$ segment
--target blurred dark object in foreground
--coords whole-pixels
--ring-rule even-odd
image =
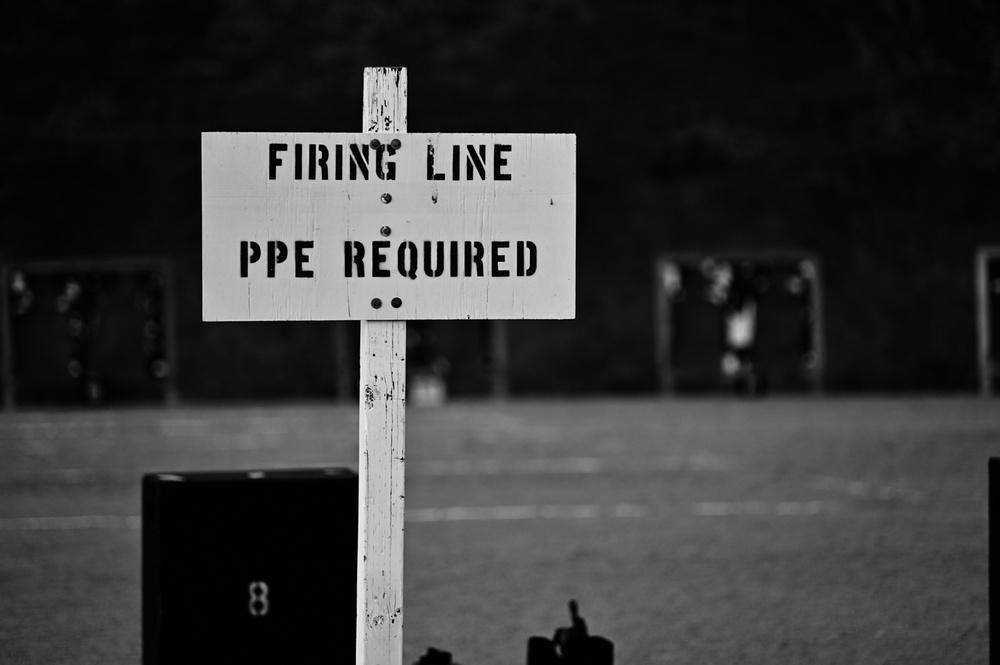
[[[1000,457],[991,457],[988,461],[988,536],[988,554],[989,642],[990,663],[995,665],[1000,659]]]
[[[344,468],[238,472],[156,473],[143,476],[142,591],[143,664],[217,665],[223,663],[255,664],[352,662],[355,656],[358,500],[358,475]]]
[[[0,347],[3,351],[3,389],[5,406],[10,409],[17,405],[91,405],[175,401],[174,379],[176,368],[172,329],[172,310],[169,266],[165,261],[143,260],[24,263],[5,266],[1,274],[3,301],[0,307]]]
[[[585,620],[579,615],[578,606],[575,600],[570,600],[569,605],[572,622],[571,626],[557,629],[552,640],[536,636],[528,639],[527,665],[614,665],[614,643],[604,637],[590,636]]]
[[[453,665],[452,653],[440,650],[433,647],[429,647],[426,653],[419,658],[415,665]],[[458,665],[456,662],[454,665]]]

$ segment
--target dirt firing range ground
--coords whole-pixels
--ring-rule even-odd
[[[986,399],[876,399],[654,400],[587,399],[468,403],[408,409],[404,664],[412,663],[429,645],[449,649],[463,665],[524,664],[526,638],[568,623],[566,600],[576,597],[592,631],[616,641],[618,663],[986,663],[988,644],[987,539],[987,458],[1000,453],[1000,407]],[[357,467],[357,413],[354,404],[19,413],[0,418],[0,663],[137,663],[141,659],[139,477],[148,471],[271,468],[324,465]]]

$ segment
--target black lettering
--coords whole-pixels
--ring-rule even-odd
[[[432,248],[432,241],[424,241],[423,245],[424,261],[423,260],[425,274],[430,277],[437,277],[443,274],[444,268],[444,241],[436,241],[436,266],[432,268],[431,262]]]
[[[401,244],[397,251],[397,266],[400,274],[409,277],[416,280],[418,260],[416,246],[413,242],[407,241]],[[407,261],[407,253],[409,256]]]
[[[241,241],[240,245],[241,247],[241,277],[245,278],[248,277],[249,268],[249,264],[257,262],[261,255],[261,250],[258,243],[250,241]]]
[[[473,167],[478,172],[482,180],[486,180],[486,145],[478,145],[479,153],[475,151],[476,146],[471,145],[467,145],[468,155],[466,161],[466,166],[467,180],[473,180]]]
[[[452,159],[452,179],[456,181],[459,180],[460,168],[460,148],[458,145],[454,145],[452,152],[453,152]]]
[[[457,277],[459,274],[459,245],[458,241],[450,241],[450,277]]]
[[[372,244],[372,277],[390,277],[390,271],[381,266],[385,262],[386,257],[383,251],[390,246],[390,241],[374,241]]]
[[[472,273],[473,263],[476,267],[476,276],[482,277],[484,273],[483,257],[485,252],[484,247],[479,241],[465,241],[465,277],[473,277]]]
[[[277,167],[283,163],[281,158],[278,154],[279,152],[287,150],[287,144],[281,143],[273,143],[269,145],[269,180],[276,180],[276,175]]]
[[[344,263],[345,267],[345,277],[352,278],[352,265],[356,269],[358,277],[364,277],[364,264],[365,248],[363,242],[353,241],[345,241],[344,246],[345,259]]]
[[[508,162],[507,158],[503,157],[503,152],[510,152],[512,148],[512,145],[498,144],[494,144],[494,180],[511,180],[512,177],[510,173],[504,173],[501,171],[502,167],[506,166]]]
[[[302,180],[302,144],[295,143],[294,148],[295,156],[294,160],[295,180]]]
[[[335,180],[339,181],[343,181],[343,146],[340,144],[335,144]]]
[[[389,146],[382,145],[377,149],[376,156],[376,173],[378,177],[383,180],[395,180],[396,166],[394,162],[386,160],[384,155],[393,156],[396,150]]]
[[[295,249],[295,274],[296,278],[311,278],[314,274],[312,270],[306,269],[306,265],[309,261],[309,257],[306,253],[306,249],[312,249],[314,245],[314,241],[295,241],[294,245]]]
[[[320,169],[320,176],[322,180],[329,180],[327,163],[329,156],[328,148],[324,145],[319,145],[318,148],[320,156],[317,162]]]
[[[283,262],[287,257],[287,247],[282,241],[268,241],[267,246],[268,251],[267,264],[267,276],[272,279],[275,275],[276,264]]]
[[[427,145],[427,180],[444,180],[446,176],[442,173],[435,173],[435,149],[433,145]]]
[[[322,180],[328,180],[327,164],[326,163],[329,155],[328,150],[325,145],[309,144],[309,155],[308,180],[315,180],[317,173],[317,166],[319,166]],[[318,150],[321,157],[317,158],[317,150]]]
[[[369,147],[366,143],[360,146],[356,144],[350,144],[350,167],[349,171],[351,180],[356,180],[358,171],[360,171],[364,180],[369,180]]]
[[[491,275],[495,277],[508,277],[510,273],[509,269],[501,268],[504,262],[506,257],[501,254],[501,250],[509,247],[510,243],[507,241],[493,241],[491,244],[491,256],[492,260]]]
[[[517,276],[530,276],[534,274],[536,270],[536,245],[531,241],[518,241],[517,246]],[[527,249],[529,259],[527,269],[525,267],[525,249]]]

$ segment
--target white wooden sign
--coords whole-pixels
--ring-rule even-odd
[[[202,138],[203,199],[203,318],[207,321],[479,319],[569,319],[575,317],[575,134],[309,133],[203,133]]]

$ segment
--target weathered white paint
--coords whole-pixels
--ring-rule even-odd
[[[361,358],[362,389],[360,399],[359,436],[359,537],[357,639],[357,664],[362,665],[400,665],[402,657],[403,528],[405,500],[405,370],[406,322],[363,322],[361,326],[362,343]]]
[[[361,380],[359,426],[359,506],[356,665],[402,665],[403,598],[403,572],[406,365],[406,321],[363,321],[361,325]],[[406,70],[402,68],[365,68],[363,126],[402,134],[406,129]]]
[[[203,133],[203,318],[210,321],[291,320],[532,319],[569,319],[575,316],[575,136],[570,134],[506,135],[484,134],[404,134],[367,121],[365,128],[381,127],[385,134]],[[401,148],[385,160],[395,163],[395,180],[378,179],[369,142],[377,136],[384,144],[397,137]],[[327,147],[327,181],[318,167],[313,181],[305,164],[300,181],[295,178],[295,144],[302,144],[303,161],[309,161],[309,145]],[[369,180],[349,180],[349,156],[352,143],[370,150]],[[484,244],[483,276],[465,277],[465,241]],[[413,277],[398,272],[398,250],[403,242],[413,242],[417,252],[416,273]],[[517,275],[517,242],[535,244],[535,274]],[[359,277],[345,255],[345,242],[357,241],[365,246],[365,277]],[[440,277],[425,274],[424,242],[432,242],[431,273],[437,266],[436,241],[444,242],[445,267]],[[267,241],[280,241],[287,247],[288,257],[276,265],[274,277],[267,276]],[[485,181],[473,164],[473,180],[468,180],[468,146],[485,146]],[[241,278],[241,241],[258,243],[262,255]],[[383,267],[391,273],[386,277],[372,277],[373,242],[388,242]],[[311,277],[295,277],[295,241],[313,243],[304,252]],[[270,144],[287,145],[275,167],[275,179],[270,179]],[[428,147],[434,148],[434,172],[446,176],[444,180],[428,179]],[[458,242],[459,275],[451,276],[451,241]],[[343,180],[335,180],[336,148],[343,145]],[[509,243],[496,249],[504,260],[493,273],[492,242]],[[460,147],[459,180],[453,180],[453,146]],[[495,180],[497,156],[507,161],[498,170],[511,180]],[[382,301],[379,310],[372,307],[374,297]],[[401,306],[392,307],[392,298],[400,298]]]

